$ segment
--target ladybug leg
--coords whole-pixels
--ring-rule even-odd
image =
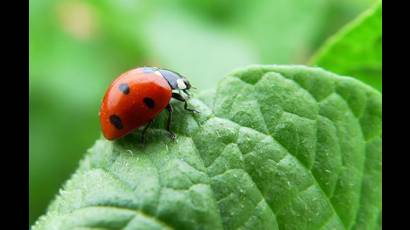
[[[191,112],[196,113],[200,113],[200,112],[194,109],[192,109],[188,108],[188,104],[186,99],[181,95],[177,93],[172,93],[172,96],[173,98],[182,102],[184,102],[184,109]]]
[[[172,107],[169,103],[166,108],[168,110],[169,114],[166,126],[166,128],[169,133],[170,138],[173,140],[177,139],[176,138],[176,135],[171,130],[172,115],[173,109]]]
[[[149,122],[148,123],[144,128],[141,135],[141,143],[144,144],[145,142],[145,136],[146,130],[150,127],[153,122],[153,120],[152,120]]]
[[[183,89],[185,90],[181,90],[188,96],[189,99],[191,96],[191,94],[187,91],[189,90]]]

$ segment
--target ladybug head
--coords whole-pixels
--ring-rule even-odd
[[[169,70],[163,69],[159,69],[159,71],[161,74],[167,81],[171,87],[172,89],[181,90],[185,91],[190,89],[191,87],[191,85],[187,79],[180,74],[176,72]]]
[[[181,79],[177,79],[177,83],[178,89],[185,90],[189,90],[191,87],[191,85],[188,80],[184,78],[179,78]]]

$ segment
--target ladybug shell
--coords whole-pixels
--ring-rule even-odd
[[[103,134],[107,139],[111,140],[119,138],[131,132],[137,128],[147,123],[157,116],[168,105],[172,95],[172,90],[168,83],[160,73],[159,71],[147,71],[143,68],[138,68],[129,71],[119,76],[109,87],[103,99],[100,111],[100,121]]]

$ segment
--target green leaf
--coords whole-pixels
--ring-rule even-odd
[[[345,27],[334,36],[329,39],[312,59],[313,64],[343,75],[353,76],[381,91],[382,87],[382,4],[381,1],[371,9],[367,11]]]
[[[354,79],[337,75],[318,68],[279,65],[275,66],[253,66],[234,72],[223,79],[215,91],[209,90],[199,95],[198,99],[191,100],[191,105],[202,113],[198,115],[192,115],[183,110],[181,103],[174,103],[175,113],[173,127],[178,136],[176,142],[170,141],[163,128],[167,113],[162,113],[148,133],[145,146],[138,144],[140,132],[136,132],[120,140],[113,142],[101,139],[91,148],[77,171],[65,185],[45,215],[38,220],[33,229],[256,229],[380,229],[381,199],[381,96],[379,92]]]

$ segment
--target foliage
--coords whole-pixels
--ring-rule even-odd
[[[170,141],[163,131],[166,114],[162,114],[148,134],[149,138],[144,146],[138,143],[140,131],[113,143],[101,138],[89,151],[78,170],[66,184],[50,207],[48,213],[39,220],[33,229],[196,229],[302,229],[351,229],[369,229],[380,228],[381,200],[381,95],[374,89],[354,79],[340,76],[317,68],[275,65],[271,66],[253,66],[236,71],[223,79],[215,91],[204,94],[197,99],[192,100],[192,105],[202,114],[192,115],[183,110],[182,104],[176,104],[175,121],[173,127],[178,137],[176,142]]]
[[[353,22],[348,25],[326,43],[314,58],[312,62],[316,65],[344,75],[354,76],[381,91],[382,87],[382,4],[380,1],[375,7],[366,12]]]
[[[327,38],[369,6],[375,0],[262,0],[256,1],[246,0],[230,1],[208,0],[140,0],[136,1],[120,0],[38,0],[29,2],[29,18],[30,46],[29,59],[30,63],[29,146],[30,151],[29,206],[30,223],[34,222],[45,210],[47,205],[62,184],[76,168],[84,150],[91,145],[99,135],[98,112],[102,96],[107,86],[118,74],[136,66],[150,65],[166,67],[185,74],[196,87],[212,95],[218,82],[231,70],[254,63],[267,63],[304,64],[312,54]],[[212,97],[203,97],[201,101],[206,102]]]

